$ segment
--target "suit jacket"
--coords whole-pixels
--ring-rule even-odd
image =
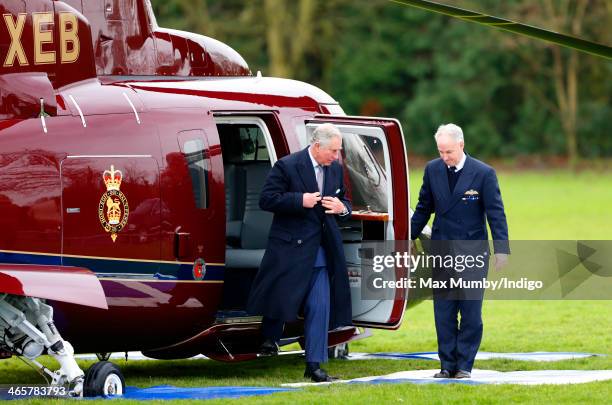
[[[423,183],[419,195],[419,201],[411,220],[411,239],[416,239],[428,221],[432,213],[436,213],[432,228],[432,240],[488,240],[488,234],[486,224],[488,221],[494,243],[495,253],[509,253],[508,232],[506,217],[497,178],[494,169],[478,160],[466,155],[466,160],[462,172],[452,193],[449,188],[446,164],[439,158],[429,162],[426,166],[423,178]]]
[[[345,188],[343,182],[343,169],[337,161],[324,168],[324,196],[336,196],[343,202],[349,211],[349,215],[343,216],[324,214],[325,209],[319,204],[311,209],[303,208],[303,192],[318,192],[313,166],[307,148],[301,151],[285,157],[276,162],[269,174],[260,197],[260,208],[273,212],[274,216],[269,235],[268,245],[252,287],[247,306],[247,312],[285,321],[292,321],[296,319],[306,296],[319,245],[325,249],[328,273],[330,278],[330,328],[350,325],[352,316],[349,283],[341,236],[336,219],[350,218],[351,204],[345,197]]]

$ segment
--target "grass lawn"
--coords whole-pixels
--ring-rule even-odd
[[[502,360],[476,361],[475,368],[505,371],[547,369],[612,369],[612,301],[484,301],[484,335],[481,350],[507,352],[550,351],[573,351],[603,353],[609,356],[557,362],[533,362]],[[499,177],[507,212],[511,239],[608,239],[612,228],[612,215],[607,207],[612,199],[612,174],[585,172],[576,175],[560,171],[545,172],[500,172]],[[207,403],[318,403],[461,403],[611,403],[612,381],[558,386],[489,385],[485,386],[393,384],[316,387],[259,397],[252,397],[235,400],[212,400]],[[277,358],[234,364],[224,364],[205,360],[183,361],[119,361],[128,384],[144,387],[163,384],[179,386],[215,386],[238,385],[277,386],[282,383],[302,381],[303,361],[299,356],[282,356]],[[351,344],[352,352],[402,351],[436,351],[436,341],[431,300],[408,310],[401,328],[397,331],[374,331],[373,337]],[[438,362],[422,360],[404,360],[347,361],[333,360],[327,367],[331,373],[347,378],[385,374],[405,370],[438,368]],[[16,359],[0,362],[0,384],[41,383],[33,371]],[[416,200],[423,173],[413,170],[411,177],[412,207]],[[84,368],[91,362],[82,362]],[[41,404],[49,401],[38,400]]]
[[[510,239],[515,240],[609,240],[612,234],[612,211],[609,206],[612,201],[612,172],[586,171],[575,173],[563,170],[551,170],[549,171],[499,171],[498,176],[508,222]],[[422,182],[423,170],[411,169],[410,180],[411,206],[415,208]]]
[[[481,349],[485,351],[517,352],[530,351],[576,351],[612,354],[612,325],[610,316],[611,304],[605,301],[551,301],[547,302],[485,301],[484,312],[485,333]],[[240,402],[257,403],[362,403],[401,402],[434,403],[495,403],[516,401],[538,403],[553,401],[559,403],[604,403],[609,400],[612,381],[562,386],[519,386],[515,385],[483,386],[391,384],[373,386],[347,386],[317,387],[260,397],[242,398]],[[118,361],[129,385],[144,387],[165,384],[180,386],[214,386],[231,385],[254,386],[277,386],[283,383],[302,381],[303,361],[299,356],[284,356],[276,358],[235,364],[225,364],[204,360],[182,361]],[[375,331],[372,337],[351,345],[351,351],[435,351],[436,344],[431,302],[425,302],[407,312],[404,323],[399,331]],[[385,374],[405,370],[437,368],[437,362],[422,360],[386,360],[350,361],[334,360],[326,367],[332,372],[345,378]],[[476,361],[475,368],[504,371],[548,369],[612,369],[612,356],[555,362],[533,362],[501,360]],[[35,373],[22,363],[14,359],[0,362],[0,383],[38,383]],[[233,400],[217,400],[210,403],[227,403]],[[81,362],[83,367],[89,366],[90,362]]]

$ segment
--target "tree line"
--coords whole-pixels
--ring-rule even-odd
[[[484,158],[535,155],[564,156],[571,165],[580,159],[612,157],[612,62],[555,45],[381,0],[152,0],[159,25],[204,34],[225,42],[243,55],[253,72],[260,70],[264,75],[290,78],[305,81],[322,88],[339,101],[347,114],[396,117],[401,121],[411,154],[430,156],[436,151],[431,137],[440,123],[455,122],[463,127],[469,152]],[[612,2],[605,0],[445,0],[447,4],[498,16],[609,45],[612,38]]]

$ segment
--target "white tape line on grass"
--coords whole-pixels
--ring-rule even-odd
[[[349,383],[367,383],[371,384],[388,383],[413,383],[422,384],[426,383],[437,384],[459,383],[472,385],[487,384],[519,384],[523,385],[558,384],[574,384],[608,380],[612,380],[612,370],[545,370],[502,372],[491,370],[482,370],[478,369],[472,370],[472,379],[437,379],[432,376],[440,370],[424,370],[404,371],[381,376],[375,376],[365,377],[348,380],[341,380],[322,384]],[[321,384],[309,383],[291,383],[281,385],[287,387],[302,387]]]

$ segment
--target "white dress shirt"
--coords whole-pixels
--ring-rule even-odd
[[[467,156],[464,152],[463,155],[461,159],[457,165],[455,167],[455,173],[459,172],[464,166],[466,159]],[[452,167],[447,165],[447,168],[449,169]]]

